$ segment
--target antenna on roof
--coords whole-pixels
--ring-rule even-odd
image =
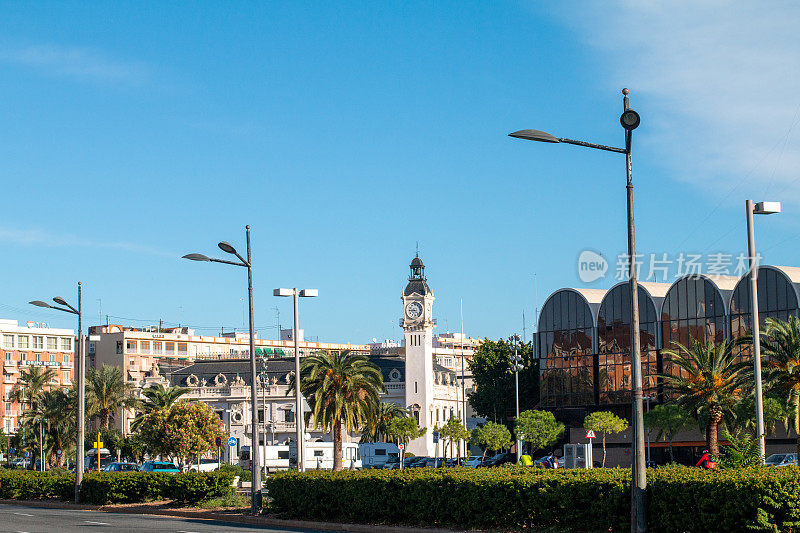
[[[419,241],[416,241],[416,255],[415,255],[418,259],[419,255]]]

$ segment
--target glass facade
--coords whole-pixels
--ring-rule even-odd
[[[564,289],[553,294],[544,305],[539,319],[539,356],[541,360],[541,400],[543,405],[553,407],[580,405],[590,405],[594,403],[594,350],[593,341],[594,321],[591,309],[584,296],[574,290]]]
[[[630,291],[627,282],[614,287],[590,304],[578,289],[561,289],[552,294],[545,304],[540,315],[537,345],[541,371],[541,405],[548,408],[606,406],[622,406],[630,403],[632,379],[630,355]],[[721,342],[744,334],[750,330],[749,279],[741,278],[732,291],[730,279],[722,292],[712,279],[701,276],[685,276],[656,296],[664,295],[663,301],[652,296],[645,287],[639,286],[640,336],[643,371],[643,387],[645,396],[654,396],[658,391],[657,374],[674,372],[664,349],[674,348],[676,342],[688,346],[692,340]],[[759,270],[758,282],[760,322],[770,317],[786,320],[790,316],[800,316],[800,300],[791,276],[794,270],[763,266]],[[592,309],[600,303],[595,325]],[[742,347],[742,356],[749,355],[749,348]],[[800,270],[795,277],[800,281]]]
[[[626,404],[631,402],[632,379],[631,362],[631,293],[629,283],[616,285],[607,293],[602,302],[599,313],[597,327],[598,349],[597,374],[598,404]],[[645,396],[649,396],[655,392],[655,375],[657,371],[657,319],[655,303],[646,290],[640,286],[638,290],[639,318],[640,324],[639,335],[642,358],[642,383]]]

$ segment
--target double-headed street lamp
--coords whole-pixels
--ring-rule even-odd
[[[250,234],[250,226],[246,225],[246,235],[247,259],[243,258],[232,245],[225,241],[219,242],[218,246],[222,251],[237,256],[239,262],[210,258],[202,254],[196,253],[186,254],[183,258],[196,261],[202,261],[228,264],[247,268],[248,280],[250,365],[251,369],[251,463],[252,471],[251,496],[251,511],[254,515],[259,513],[261,505],[261,484],[260,459],[260,448],[258,444],[257,405],[257,387],[258,379],[257,375],[254,335],[253,297]]]
[[[294,317],[293,333],[294,347],[295,373],[295,417],[297,449],[297,467],[299,472],[304,471],[304,426],[305,426],[300,379],[299,331],[299,308],[298,297],[318,297],[318,289],[279,288],[273,291],[274,296],[285,297],[293,297]]]
[[[645,488],[646,481],[644,446],[642,374],[639,327],[638,286],[636,260],[631,153],[632,131],[640,125],[639,114],[629,108],[628,89],[622,89],[624,110],[619,120],[625,132],[625,148],[620,148],[564,138],[560,138],[540,130],[523,130],[508,134],[512,137],[528,140],[551,143],[565,143],[624,154],[626,158],[627,196],[627,213],[629,276],[631,299],[631,350],[633,374],[633,452],[631,495],[631,531],[637,533],[647,531]]]
[[[516,418],[518,421],[520,415],[519,408],[519,386],[518,373],[523,368],[522,359],[518,354],[518,350],[520,338],[516,333],[511,339],[513,343],[514,353],[511,360],[512,368],[515,374],[515,396]],[[518,464],[521,457],[521,442],[517,434],[517,437],[515,442],[516,454],[516,460]]]
[[[763,463],[765,456],[765,435],[763,411],[762,379],[761,370],[760,341],[760,329],[758,305],[757,277],[758,267],[755,251],[753,214],[768,214],[781,213],[781,202],[758,202],[754,207],[752,200],[747,199],[746,203],[748,242],[749,265],[752,321],[753,355],[755,390],[756,427],[760,459]]]
[[[36,306],[53,309],[77,315],[78,319],[78,358],[76,371],[78,394],[78,406],[76,430],[76,471],[74,500],[78,504],[80,496],[80,490],[84,469],[85,393],[85,338],[82,332],[82,291],[81,282],[78,282],[78,304],[77,309],[70,305],[63,297],[54,297],[53,301],[60,306],[55,306],[42,301],[32,301],[28,303]]]

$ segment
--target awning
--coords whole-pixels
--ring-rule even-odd
[[[258,355],[273,355],[273,349],[271,348],[256,348],[255,352],[257,356]]]

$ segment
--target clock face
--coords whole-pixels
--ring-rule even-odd
[[[405,309],[407,317],[413,320],[419,318],[423,312],[423,308],[421,304],[417,302],[412,302],[407,304]]]

